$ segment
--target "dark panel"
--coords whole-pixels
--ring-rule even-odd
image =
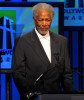
[[[72,63],[73,63],[72,60],[73,62],[72,51],[72,31],[69,31],[69,48],[70,60],[71,68],[73,68]]]
[[[9,21],[10,20],[6,20],[6,27],[9,28],[10,28]]]
[[[84,31],[82,31],[82,62],[83,72],[83,76],[84,74]],[[84,90],[84,77],[83,79],[83,92]]]
[[[7,1],[12,1],[10,0],[4,0]]]
[[[0,49],[2,49],[3,43],[3,31],[4,30],[0,29]]]
[[[21,0],[24,1],[28,1],[26,0]]]
[[[70,47],[72,51],[72,58],[73,56],[72,61],[72,67],[74,68],[78,68],[78,31],[72,31],[72,46]]]
[[[76,7],[75,6],[75,0],[66,0],[66,2],[65,7],[70,8]]]
[[[7,31],[7,49],[12,49],[11,40],[11,36],[9,31]]]
[[[1,100],[1,73],[0,75],[0,100]],[[1,65],[0,67],[1,69]]]
[[[3,26],[3,18],[4,17],[0,18],[0,26]]]
[[[78,45],[79,53],[78,51],[79,59],[79,64],[78,68],[80,73],[83,73],[82,66],[83,68],[82,63],[82,31],[79,31],[78,34]],[[79,90],[82,91],[83,87],[83,81],[82,77],[79,77]]]
[[[82,7],[84,7],[83,0],[79,0],[79,5],[80,9]]]

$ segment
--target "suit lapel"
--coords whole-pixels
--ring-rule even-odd
[[[53,34],[55,33],[50,32],[51,42],[51,65],[54,67],[57,62],[56,58],[58,54],[59,57],[59,45],[58,38]]]
[[[49,66],[50,64],[49,60],[42,46],[42,44],[41,44],[39,39],[35,32],[35,31],[34,29],[31,33],[32,46],[34,49],[34,53],[35,51],[37,55],[41,60],[44,64],[45,66]],[[60,45],[58,41],[58,38],[53,34],[55,33],[50,32],[50,36],[51,46],[51,66],[54,67],[54,65],[58,62],[56,60],[56,56],[59,55],[59,45]]]
[[[39,58],[40,58],[45,65],[46,66],[48,66],[50,63],[48,58],[42,46],[42,44],[41,44],[39,39],[35,32],[35,30],[33,30],[31,34],[32,45],[34,49],[34,50]]]

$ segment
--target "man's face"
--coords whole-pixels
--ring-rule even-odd
[[[33,18],[36,28],[41,35],[46,35],[47,31],[48,32],[52,21],[51,16],[49,11],[44,9],[42,9],[38,11],[37,14],[36,18],[37,19]]]

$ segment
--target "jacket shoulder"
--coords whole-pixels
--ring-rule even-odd
[[[34,31],[30,31],[30,32],[25,33],[21,35],[20,34],[20,38],[23,38],[30,37],[32,32]]]
[[[53,36],[53,38],[58,40],[59,41],[67,41],[67,38],[62,35],[54,33],[55,32],[51,32],[51,33]]]

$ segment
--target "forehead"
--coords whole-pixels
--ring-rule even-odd
[[[38,9],[37,16],[40,17],[38,16],[43,17],[44,15],[44,17],[48,16],[49,18],[51,14],[49,13],[51,12],[45,9],[40,9],[39,11]]]

